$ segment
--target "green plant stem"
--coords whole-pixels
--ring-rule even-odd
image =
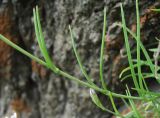
[[[132,99],[129,99],[129,102],[133,111],[133,112],[136,117],[137,118],[142,118],[142,117],[137,108],[137,107]],[[128,96],[131,96],[128,86],[127,85],[127,89],[126,92]]]
[[[153,74],[154,73],[155,73],[154,65],[153,65],[152,61],[147,52],[147,51],[141,41],[140,40],[139,44],[143,52],[145,57],[147,60],[149,66]],[[136,41],[137,41],[136,35],[128,28],[126,27],[127,32],[131,34]],[[118,25],[122,27],[124,26],[122,25]]]
[[[103,68],[104,54],[104,46],[105,42],[104,44],[106,36],[105,33],[106,35],[106,7],[104,10],[104,15],[103,24],[103,28],[102,41],[101,46],[100,59],[100,70],[99,68],[100,72],[100,79],[102,86],[106,91],[107,89],[103,76]]]
[[[46,47],[43,34],[40,22],[39,11],[38,13],[38,8],[37,5],[35,9],[33,9],[34,17],[34,22],[36,34],[37,39],[41,52],[42,53],[45,60],[49,68],[51,65],[54,69],[54,71],[55,73],[57,69],[55,65],[52,61],[52,60],[49,55]]]
[[[133,64],[132,60],[132,56],[131,55],[129,43],[128,38],[126,27],[126,22],[125,21],[123,8],[121,3],[121,10],[122,22],[123,30],[124,34],[125,44],[127,51],[128,59],[131,70],[131,72],[133,80],[135,87],[139,89],[139,87],[136,76]]]
[[[141,56],[140,51],[140,47],[139,43],[141,39],[140,36],[140,18],[139,13],[138,0],[136,0],[136,9],[137,23],[137,38],[136,36],[137,40],[137,59],[138,73],[139,77],[138,75],[139,85],[142,90],[144,90],[143,83],[143,79],[144,79],[141,72],[141,59],[140,54]]]
[[[109,90],[105,90],[98,87],[96,87],[92,85],[90,85],[90,84],[80,80],[80,79],[75,78],[77,77],[72,76],[69,74],[63,71],[59,70],[60,71],[56,74],[58,74],[71,80],[75,81],[81,85],[83,85],[83,86],[91,88],[99,92],[108,96],[109,96],[109,92],[110,92]],[[129,99],[127,98],[131,99],[135,99],[140,100],[143,99],[141,97],[127,96],[122,94],[118,94],[113,92],[111,92],[114,97],[121,98]]]
[[[117,108],[113,99],[112,94],[113,93],[109,92],[109,97],[114,110],[117,115],[118,116],[122,118],[124,117],[119,113],[119,112]]]
[[[37,62],[42,65],[47,66],[47,65],[44,61],[40,59],[35,56],[34,56],[30,53],[26,51],[17,45],[12,42],[2,35],[0,33],[0,39],[6,43],[7,44],[14,48],[23,54],[27,56],[33,60]]]
[[[83,74],[89,83],[94,85],[95,86],[96,86],[92,81],[90,77],[88,75],[83,66],[79,55],[76,49],[74,38],[73,33],[71,27],[72,26],[69,26],[70,34],[72,42],[73,49],[78,63],[81,70]]]
[[[48,68],[49,68],[54,72],[55,72],[55,68],[51,67],[53,66],[49,67],[48,66],[43,60],[42,60],[34,56],[23,49],[6,38],[2,35],[0,33],[0,39],[6,43],[7,44],[14,48],[23,54],[27,56],[37,62]],[[82,81],[79,79],[73,76],[72,76],[69,74],[57,68],[56,69],[57,74],[56,72],[56,74],[60,75],[69,79],[75,81],[81,85],[83,85],[83,86],[91,88],[103,94],[108,95],[109,95],[109,93],[110,91],[102,89],[98,87],[92,85],[86,82]],[[128,99],[128,98],[132,99],[136,99],[139,100],[143,98],[140,97],[128,96],[121,94],[119,94],[112,92],[112,94],[114,97]]]

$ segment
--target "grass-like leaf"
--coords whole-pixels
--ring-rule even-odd
[[[160,12],[160,9],[151,9],[151,10],[156,12]]]
[[[104,10],[104,17],[103,24],[103,28],[102,41],[101,46],[100,59],[100,80],[103,88],[106,89],[107,89],[106,84],[103,77],[103,68],[104,54],[104,47],[106,36],[106,7]]]
[[[57,71],[57,67],[55,65],[52,61],[52,60],[49,55],[46,47],[43,34],[40,22],[39,14],[37,5],[35,9],[33,9],[34,18],[34,22],[36,34],[37,39],[41,52],[42,53],[45,60],[49,68],[50,68],[54,69],[52,70],[56,72]]]
[[[118,116],[122,118],[124,117],[119,113],[119,112],[117,108],[113,99],[112,94],[113,93],[109,92],[109,97],[114,110],[117,115]]]
[[[142,73],[142,74],[144,78],[145,79],[154,77],[155,75],[151,73]],[[123,81],[129,78],[130,78],[131,80],[132,76],[133,75],[129,74],[127,75],[122,78],[121,77],[121,81]],[[135,75],[138,76],[138,74]]]
[[[121,11],[122,23],[124,36],[126,49],[127,49],[127,53],[130,69],[131,67],[131,72],[134,84],[136,88],[140,88],[139,87],[136,76],[133,64],[132,60],[131,51],[130,53],[130,48],[129,44],[127,31],[126,26],[125,18],[124,17],[124,13],[123,8],[121,3]]]
[[[149,55],[147,51],[141,41],[139,41],[139,44],[143,52],[149,66],[152,72],[153,74],[154,72],[154,63],[153,65],[152,60]],[[136,35],[128,28],[126,27],[127,32],[130,34],[131,34],[132,37],[137,41]],[[118,24],[118,26],[123,27],[121,24]]]
[[[148,53],[141,41],[139,40],[139,44],[141,48],[147,61],[145,63],[143,63],[144,65],[148,65],[150,68],[152,72],[152,73],[155,73],[155,68],[154,68],[154,65],[153,66],[152,59],[150,57]],[[134,39],[136,39],[137,42],[137,38],[136,35],[129,29],[126,26],[127,32],[129,32],[133,36]],[[120,73],[120,75],[119,75],[120,78],[122,75],[126,71],[124,70]],[[143,77],[143,79],[144,84],[146,84]],[[123,27],[122,25],[118,24],[119,26]],[[142,60],[140,61],[142,65]],[[158,82],[160,81],[157,79]],[[148,89],[147,87],[146,89]],[[136,60],[136,61],[138,61]],[[142,77],[142,75],[141,76]],[[144,61],[143,61],[144,62]],[[130,68],[130,67],[129,67]]]
[[[141,39],[140,36],[140,17],[139,13],[138,0],[136,0],[136,10],[137,24],[137,37],[136,35],[137,43],[137,61],[138,73],[139,87],[143,90],[144,90],[143,83],[143,79],[144,79],[141,72],[141,59],[140,55],[141,57],[140,50],[140,43],[139,43]]]
[[[84,68],[79,55],[76,49],[74,38],[72,30],[70,26],[69,25],[70,34],[72,42],[73,49],[78,63],[81,70],[83,74],[89,83],[95,85],[92,81],[90,77],[88,75]]]
[[[137,108],[137,107],[132,99],[129,99],[129,102],[133,111],[134,115],[134,117],[138,118],[142,118],[142,117],[139,112]],[[126,92],[128,96],[131,96],[128,86],[127,87],[127,88]]]

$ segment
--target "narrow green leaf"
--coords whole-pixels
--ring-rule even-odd
[[[118,114],[119,117],[123,118],[123,117],[119,112],[117,108],[113,99],[112,94],[113,93],[109,92],[109,97],[111,101],[111,103],[116,114]]]
[[[160,12],[160,9],[151,9],[151,10],[156,12]]]
[[[139,112],[138,109],[135,104],[133,100],[129,99],[129,102],[133,111],[133,112],[136,117],[137,118],[142,118],[142,117]],[[127,85],[127,89],[126,92],[128,96],[131,96],[128,86]]]
[[[47,62],[48,67],[53,69],[53,71],[57,73],[57,71],[58,69],[52,61],[52,60],[49,55],[45,44],[44,37],[43,35],[41,26],[40,21],[38,9],[37,5],[36,8],[32,11],[34,11],[34,20],[36,35],[39,46],[44,58],[45,58],[46,64]]]
[[[155,70],[154,69],[154,64],[153,64],[151,59],[147,51],[141,41],[139,41],[140,46],[144,54],[145,58],[146,58],[148,63],[149,63],[149,66],[152,72],[153,74]],[[126,27],[127,32],[129,32],[133,37],[133,38],[137,40],[136,36],[131,30]],[[122,27],[124,26],[120,25],[118,25]]]
[[[150,73],[142,73],[142,74],[145,79],[148,78],[154,77],[154,74]],[[132,75],[130,74],[126,75],[125,77],[121,78],[121,81],[123,81],[127,79],[132,77]],[[137,72],[136,75],[137,76],[138,76]]]
[[[124,36],[126,49],[127,49],[127,53],[130,69],[131,67],[131,72],[134,84],[136,88],[140,88],[139,87],[136,76],[133,64],[132,59],[131,53],[130,50],[130,46],[129,45],[127,32],[125,18],[124,17],[124,13],[123,8],[121,3],[121,11],[122,23]]]
[[[40,39],[40,35],[39,34],[37,22],[36,13],[36,9],[34,7],[33,12],[34,24],[35,32],[38,44],[40,48],[40,49],[42,53],[42,45]]]
[[[137,43],[137,62],[138,72],[138,76],[139,84],[141,89],[144,90],[143,81],[143,77],[141,71],[141,59],[140,55],[141,57],[140,50],[140,43],[139,43],[141,39],[140,34],[140,17],[139,13],[138,0],[136,0],[136,9],[137,23],[137,37],[136,35]],[[144,81],[145,83],[145,80]]]
[[[70,26],[69,25],[70,34],[72,42],[73,49],[78,63],[81,70],[83,74],[89,83],[95,85],[92,81],[91,79],[87,74],[87,73],[84,68],[79,55],[76,49],[74,38],[72,30]]]
[[[103,77],[103,68],[104,54],[104,47],[106,35],[105,36],[106,32],[106,8],[104,8],[104,17],[103,24],[103,28],[102,41],[101,46],[100,59],[100,80],[103,88],[106,89],[107,89],[106,84]]]

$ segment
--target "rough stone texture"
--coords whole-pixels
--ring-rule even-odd
[[[111,90],[118,92],[122,92],[121,89],[123,85],[118,82],[118,75],[127,63],[127,59],[121,56],[120,52],[125,51],[122,30],[113,24],[121,21],[120,10],[120,0],[42,0],[38,1],[34,0],[2,0],[0,7],[0,33],[4,34],[5,36],[18,44],[25,49],[41,58],[42,56],[37,45],[35,38],[32,9],[37,5],[39,6],[41,15],[41,21],[46,44],[52,58],[58,67],[84,80],[84,78],[77,64],[73,51],[69,34],[68,26],[70,23],[76,35],[76,41],[77,47],[87,71],[96,83],[100,86],[99,79],[99,56],[101,40],[103,20],[103,10],[105,6],[107,8],[108,20],[109,36],[106,40],[107,43],[106,48],[104,72],[105,72],[104,77]],[[1,90],[0,99],[0,117],[15,111],[23,118],[100,118],[105,118],[109,117],[109,114],[98,109],[92,102],[89,93],[89,89],[81,86],[74,82],[69,81],[65,78],[56,75],[35,62],[32,61],[20,54],[2,42],[0,42],[0,86]],[[140,8],[142,36],[142,41],[146,44],[152,43],[156,41],[153,37],[159,37],[160,31],[159,19],[160,15],[156,13],[149,11],[148,8],[158,7],[160,4],[152,0],[140,0]],[[135,4],[134,0],[125,0],[123,3],[127,21],[127,24],[134,32],[136,27],[135,22],[136,19],[135,14]],[[103,103],[111,109],[110,103],[106,97],[98,94],[102,99]],[[134,50],[135,45],[135,41],[131,37],[130,44]]]

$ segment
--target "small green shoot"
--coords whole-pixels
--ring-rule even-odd
[[[131,72],[134,84],[136,88],[139,88],[139,86],[136,76],[133,64],[132,59],[131,53],[130,50],[130,46],[129,45],[127,32],[125,18],[124,17],[124,13],[123,8],[121,3],[121,9],[122,23],[124,36],[126,49],[127,49],[127,53],[130,69],[131,67]]]
[[[100,80],[102,84],[102,87],[106,90],[107,89],[103,76],[103,67],[104,53],[104,46],[105,42],[104,44],[106,37],[105,33],[106,35],[106,7],[104,10],[104,15],[103,28],[102,41],[101,46],[100,59]]]
[[[75,55],[78,62],[80,68],[83,74],[89,83],[95,85],[92,81],[91,79],[87,74],[87,73],[84,68],[79,55],[77,52],[74,39],[73,33],[71,27],[72,26],[69,26],[70,34],[72,40],[72,44]]]

